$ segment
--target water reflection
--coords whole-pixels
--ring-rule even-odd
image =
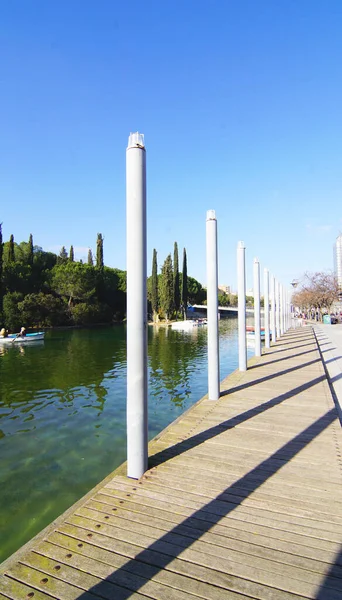
[[[191,379],[195,370],[199,369],[206,354],[206,333],[203,329],[200,333],[196,327],[196,331],[175,331],[165,327],[151,327],[152,332],[149,347],[149,365],[150,369],[149,376],[150,395],[155,398],[157,402],[161,394],[164,395],[167,391],[168,399],[181,408],[185,400],[191,394]]]

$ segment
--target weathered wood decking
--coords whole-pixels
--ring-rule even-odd
[[[222,383],[222,396],[218,402],[202,400],[150,444],[150,471],[139,481],[131,481],[119,473],[109,478],[21,551],[4,563],[0,580],[0,598],[47,600],[52,598],[92,600],[99,599],[158,599],[177,600],[201,598],[217,600],[251,598],[262,600],[292,600],[299,598],[333,600],[342,599],[342,458],[341,429],[313,331],[310,327],[289,332],[245,373],[235,372]]]

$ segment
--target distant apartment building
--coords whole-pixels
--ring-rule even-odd
[[[342,289],[342,234],[340,234],[336,239],[336,241],[334,245],[334,269],[340,289]]]
[[[223,284],[218,286],[218,290],[225,293],[226,294],[230,294],[231,292],[231,287],[227,285],[223,285]]]

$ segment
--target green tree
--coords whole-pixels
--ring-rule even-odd
[[[96,266],[99,268],[103,268],[104,264],[103,255],[103,238],[101,233],[98,233],[97,235],[96,262]]]
[[[67,305],[65,301],[50,294],[45,294],[42,292],[25,295],[23,300],[18,303],[18,310],[20,314],[22,322],[28,324],[32,327],[49,327],[67,323],[68,317],[66,313]]]
[[[69,262],[74,262],[74,250],[73,245],[71,245],[69,253]]]
[[[8,246],[8,255],[7,262],[10,263],[14,263],[15,261],[14,241],[14,238],[13,234],[11,234]]]
[[[74,300],[81,301],[88,300],[95,294],[96,276],[95,269],[88,265],[75,262],[71,263],[70,262],[60,265],[56,265],[52,271],[51,284],[51,289],[56,292],[61,296],[68,298],[68,306],[70,308]]]
[[[182,279],[182,295],[181,295],[183,314],[183,318],[186,319],[186,315],[188,300],[188,289],[187,268],[187,257],[186,250],[184,247],[183,252],[183,258]]]
[[[11,292],[4,295],[3,300],[3,308],[4,326],[11,331],[15,331],[19,329],[23,324],[21,314],[18,308],[18,304],[22,301],[23,297],[22,293],[16,292]]]
[[[2,223],[0,223],[0,318],[2,315],[2,311],[3,291],[2,281],[3,269],[3,244],[2,227]]]
[[[206,298],[206,290],[202,287],[201,283],[194,278],[187,276],[187,283],[188,299],[189,303],[194,304],[202,304]]]
[[[173,296],[174,306],[176,313],[176,317],[180,307],[180,289],[179,272],[179,268],[178,247],[177,242],[175,242],[174,245],[174,264],[173,262],[174,273],[173,286],[174,284]]]
[[[87,261],[88,265],[93,266],[94,262],[93,264],[93,258],[92,251],[89,247],[88,254],[88,259]]]
[[[168,321],[171,315],[173,308],[173,273],[171,253],[166,258],[164,263],[162,267],[160,286],[160,306],[164,314],[166,320]]]
[[[151,300],[151,304],[153,316],[153,320],[155,323],[158,319],[158,284],[157,261],[157,253],[156,249],[153,250],[152,271],[152,277]]]
[[[228,295],[224,293],[219,293],[218,296],[218,304],[219,306],[228,307],[230,304],[230,300]]]
[[[27,254],[27,263],[32,266],[33,265],[34,255],[33,237],[31,233],[29,237],[29,238]]]
[[[65,264],[68,260],[68,255],[65,246],[62,246],[61,250],[57,259],[57,263],[58,265]]]

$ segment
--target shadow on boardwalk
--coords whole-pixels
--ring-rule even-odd
[[[189,548],[215,525],[237,508],[242,501],[238,499],[243,487],[246,499],[277,472],[337,419],[336,410],[331,409],[254,468],[227,488],[214,499],[204,505],[145,549],[137,553],[133,559],[128,558],[126,563],[107,577],[107,579],[91,588],[89,592],[105,598],[115,597],[124,600],[129,598],[149,580],[168,567],[173,560]],[[222,432],[259,414],[324,380],[323,376],[314,379],[306,384],[298,387],[238,416],[228,420],[151,457],[151,463],[157,465],[169,460],[171,456],[179,454],[198,445]],[[326,600],[342,596],[342,588],[341,569],[342,557],[339,556],[334,566],[321,584],[317,600]],[[268,589],[267,598],[276,598],[278,589],[253,581],[255,588],[259,588],[259,594]],[[227,501],[227,494],[236,494],[237,500],[236,504]],[[213,573],[213,584],[219,588],[223,586],[219,579],[215,579],[216,570]],[[80,594],[79,598],[89,600],[88,592]],[[113,595],[109,593],[108,586],[113,585]],[[234,583],[230,589],[234,596]],[[230,592],[223,588],[227,597]],[[184,534],[187,526],[190,533]],[[185,565],[184,575],[188,574]]]
[[[315,600],[326,600],[329,598],[329,594],[336,581],[336,577],[341,577],[340,572],[342,561],[342,546],[340,550],[336,556],[335,561],[321,585],[316,596]],[[341,595],[342,598],[342,592]]]

